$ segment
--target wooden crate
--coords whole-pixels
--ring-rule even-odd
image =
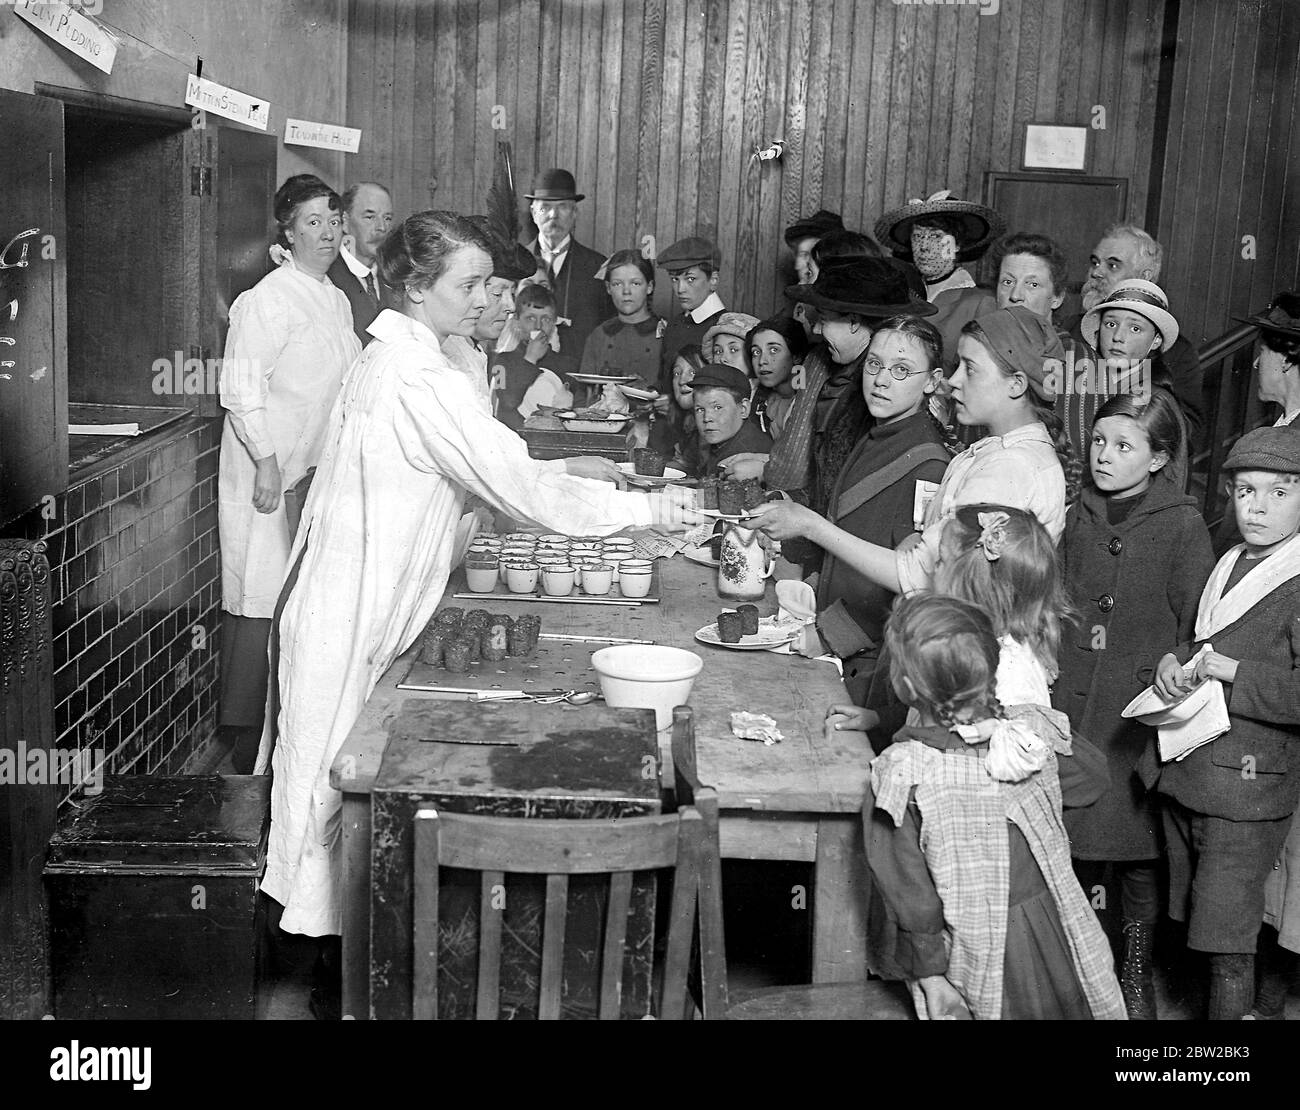
[[[45,875],[51,917],[54,1011],[57,1018],[203,1019],[254,1018],[264,939],[264,900],[257,895],[264,865],[269,817],[270,776],[212,776],[106,776],[103,792],[61,824],[52,840]]]

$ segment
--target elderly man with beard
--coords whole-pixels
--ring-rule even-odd
[[[1134,225],[1114,225],[1106,230],[1090,256],[1088,277],[1081,290],[1085,314],[1110,295],[1122,281],[1135,278],[1159,284],[1163,253],[1160,244],[1143,229]],[[1204,420],[1204,404],[1202,394],[1202,369],[1195,350],[1184,334],[1161,353],[1165,373],[1155,379],[1154,384],[1165,386],[1173,392],[1187,421],[1189,436],[1189,454],[1194,457],[1203,438]],[[1082,341],[1081,316],[1068,327],[1071,334]]]
[[[533,192],[524,196],[530,201],[531,216],[538,229],[538,237],[526,245],[536,259],[534,271],[544,271],[555,295],[560,353],[573,359],[576,364],[581,358],[587,338],[598,325],[616,313],[603,283],[594,276],[604,267],[605,255],[577,242],[573,235],[578,204],[585,196],[578,192],[572,172],[554,167],[538,173]]]

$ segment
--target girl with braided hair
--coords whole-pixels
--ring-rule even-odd
[[[1072,873],[1048,710],[1005,712],[995,691],[1000,649],[990,618],[972,603],[939,594],[899,599],[886,631],[891,678],[898,696],[916,711],[917,723],[901,728],[892,745],[873,761],[864,817],[868,864],[886,913],[873,915],[868,964],[876,975],[909,981],[921,1018],[1032,1019],[1123,1019],[1126,1015],[1105,936]],[[1015,783],[996,776],[990,746],[1000,739],[1007,748],[1043,751],[1042,767]]]

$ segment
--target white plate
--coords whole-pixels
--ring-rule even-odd
[[[687,560],[708,567],[717,568],[720,562],[712,556],[711,549],[707,546],[701,547],[690,547],[683,549],[682,554]]]
[[[631,419],[626,415],[609,417],[604,419],[565,417],[560,418],[566,430],[578,432],[617,432],[622,430]]]
[[[650,401],[658,399],[661,395],[656,390],[648,390],[636,387],[625,385],[620,385],[620,390],[624,395],[637,400]]]
[[[725,643],[720,639],[716,622],[704,626],[695,633],[695,639],[702,643],[741,651],[769,650],[791,642],[797,636],[800,626],[789,624],[779,624],[776,617],[760,618],[758,634],[744,635],[738,643]]]
[[[587,384],[624,383],[637,380],[638,375],[601,375],[577,373],[572,373],[567,376],[572,380]]]
[[[616,464],[621,472],[625,475],[629,483],[649,487],[663,486],[686,478],[686,473],[666,466],[662,476],[640,475],[635,472],[635,464],[630,461]]]

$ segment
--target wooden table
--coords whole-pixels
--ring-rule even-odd
[[[718,791],[722,810],[720,837],[723,857],[762,860],[794,860],[814,863],[814,889],[807,901],[813,912],[813,982],[865,979],[866,870],[860,813],[872,753],[865,733],[826,733],[823,722],[827,705],[848,700],[836,669],[828,663],[767,652],[741,652],[695,643],[694,631],[711,620],[722,606],[714,588],[716,572],[676,557],[662,563],[663,602],[634,608],[492,601],[493,611],[541,614],[545,632],[649,639],[698,651],[706,662],[689,698],[695,713],[700,778]],[[414,650],[397,660],[381,680],[331,768],[331,784],[343,792],[343,1014],[361,1018],[368,1012],[370,792],[387,742],[388,724],[405,697],[430,696],[395,689],[408,668]],[[786,739],[773,747],[736,739],[730,732],[729,713],[740,708],[773,715]],[[660,734],[661,781],[672,783],[669,736]],[[771,587],[761,612],[776,612]]]

